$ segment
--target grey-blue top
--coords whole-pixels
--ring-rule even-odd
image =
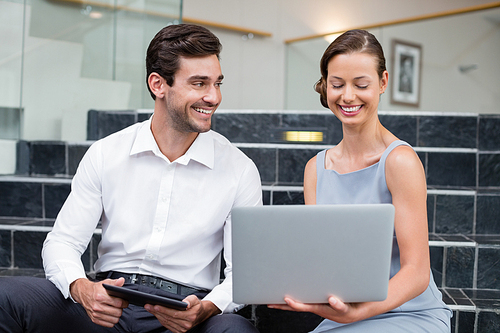
[[[398,140],[391,143],[382,156],[379,162],[366,168],[349,173],[341,174],[333,170],[325,170],[325,159],[326,149],[317,154],[317,177],[316,204],[351,204],[374,203],[392,203],[392,196],[387,187],[385,175],[385,164],[387,157],[393,149],[401,145],[411,146],[403,141]],[[395,314],[400,313],[418,311],[420,315],[424,313],[449,325],[451,311],[442,300],[442,296],[435,283],[431,271],[431,276],[428,288],[420,295],[390,312]],[[394,235],[391,265],[391,278],[400,270],[399,250],[396,238]],[[314,332],[322,332],[342,325],[325,320]],[[396,315],[392,317],[387,314],[380,316],[385,320],[398,320]],[[405,316],[402,320],[411,320]],[[350,327],[359,325],[346,325]]]

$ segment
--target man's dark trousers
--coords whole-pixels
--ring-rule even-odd
[[[1,277],[0,282],[0,332],[17,333],[25,332],[42,333],[67,332],[78,333],[133,332],[140,333],[144,332],[165,333],[170,332],[160,324],[158,320],[143,308],[138,306],[132,305],[123,310],[119,323],[112,328],[103,327],[93,323],[82,306],[69,299],[64,299],[60,291],[47,279],[33,277]],[[250,322],[238,314],[225,314],[213,316],[203,323],[188,332],[193,333],[238,332],[258,332]],[[159,295],[168,295],[168,292],[141,286],[137,286],[138,289]]]

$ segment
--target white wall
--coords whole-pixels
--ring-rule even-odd
[[[225,76],[222,109],[303,109],[302,105],[285,105],[286,67],[286,39],[362,26],[371,24],[471,6],[492,1],[480,0],[422,0],[418,1],[384,0],[371,1],[367,0],[342,1],[338,0],[184,0],[184,16],[204,20],[251,28],[272,33],[272,37],[256,37],[252,39],[243,39],[242,34],[219,29],[211,29],[222,39],[223,47],[221,62]],[[49,38],[35,34],[35,28],[26,27],[24,65],[21,70],[22,27],[24,4],[7,0],[0,0],[0,107],[17,108],[22,99],[24,118],[21,130],[23,140],[85,140],[87,110],[92,108],[105,109],[123,109],[136,107],[136,92],[122,75],[121,66],[117,68],[117,81],[98,76],[107,70],[89,76],[89,63],[84,60],[86,50],[78,38],[68,38],[100,25],[95,23],[89,27],[83,23],[67,33],[68,37]],[[466,90],[469,101],[479,96],[489,105],[498,105],[498,99],[485,97],[483,93],[489,89],[498,90],[498,80],[485,82],[480,71],[472,72],[470,79],[477,83],[472,90]],[[311,87],[317,75],[317,57],[304,70],[300,69],[298,80],[305,82],[306,88],[294,92],[301,100],[308,101],[302,94],[308,93],[315,108],[321,108]],[[143,49],[158,27],[150,22],[146,22],[145,32],[128,43],[138,50]],[[483,57],[494,62],[499,51],[481,44]],[[43,7],[52,14],[57,3],[42,0],[32,2]],[[467,112],[483,112],[483,102],[475,100],[477,108]],[[134,82],[145,91],[144,80],[139,74]],[[26,23],[31,24],[31,6],[26,6]],[[125,75],[142,66],[123,69]],[[453,82],[461,90],[459,79]],[[38,24],[45,17],[38,15]],[[20,96],[21,81],[24,92]],[[94,68],[100,67],[94,61]]]
[[[390,55],[390,47],[392,39],[408,40],[422,45],[421,96],[421,102],[417,110],[427,111],[468,112],[487,114],[500,114],[500,62],[497,55],[500,55],[500,8],[485,12],[479,12],[410,24],[383,29],[382,38],[382,43],[389,51],[385,54]],[[384,110],[406,110],[410,108],[391,103],[387,99],[380,108]],[[475,68],[465,72],[460,71],[460,67],[476,66]],[[394,73],[391,63],[388,71]]]
[[[241,34],[217,29],[212,29],[220,38],[223,44],[222,63],[225,80],[223,87],[223,102],[220,108],[233,109],[283,109],[285,105],[285,47],[284,40],[316,34],[348,29],[373,24],[468,7],[476,5],[496,2],[483,0],[421,0],[417,1],[385,0],[370,1],[366,0],[353,0],[349,1],[337,0],[255,0],[251,1],[243,0],[184,0],[184,17],[236,25],[266,31],[273,34],[271,38],[257,37],[251,40],[242,40]],[[481,112],[480,108],[466,112]],[[473,80],[480,80],[478,76]],[[290,105],[286,108],[295,108]]]
[[[239,0],[233,1],[211,0],[206,1],[194,0],[184,0],[183,16],[255,29],[272,33],[273,37],[255,37],[251,39],[243,39],[243,33],[229,32],[225,30],[210,28],[221,40],[223,47],[221,58],[222,70],[225,76],[224,83],[222,87],[223,97],[222,108],[241,109],[283,109],[284,91],[284,69],[285,51],[283,35],[281,31],[283,27],[283,20],[287,19],[283,12],[283,1],[275,1],[257,0],[251,1]]]

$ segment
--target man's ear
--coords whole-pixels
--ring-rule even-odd
[[[155,72],[153,72],[149,75],[148,79],[148,83],[149,87],[152,92],[156,97],[162,99],[165,95],[165,88],[167,84],[166,83],[165,79]]]

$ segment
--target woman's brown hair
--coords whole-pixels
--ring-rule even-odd
[[[320,103],[326,108],[328,108],[327,97],[327,86],[328,64],[333,57],[340,54],[365,53],[372,55],[375,59],[377,64],[377,73],[381,79],[385,70],[386,72],[386,61],[382,47],[374,35],[364,30],[349,30],[334,40],[325,51],[321,59],[320,64],[321,77],[315,85],[315,91],[320,94]]]

